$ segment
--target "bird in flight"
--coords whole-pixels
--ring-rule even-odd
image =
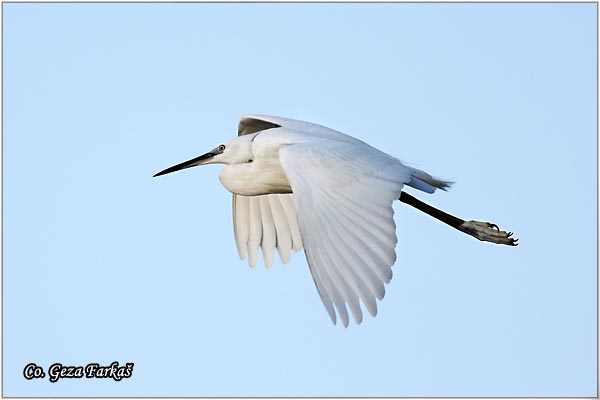
[[[221,182],[233,195],[233,224],[238,253],[242,260],[247,256],[251,267],[256,266],[260,247],[266,267],[273,265],[275,249],[282,262],[287,264],[293,251],[304,249],[309,268],[321,299],[333,323],[337,321],[336,312],[345,327],[349,324],[349,309],[358,325],[363,321],[360,302],[373,317],[377,314],[376,300],[384,299],[385,286],[392,278],[392,267],[396,260],[395,248],[397,241],[392,202],[400,200],[461,231],[483,241],[513,246],[518,245],[511,232],[501,231],[496,224],[478,221],[465,221],[426,204],[402,190],[405,185],[427,193],[448,189],[453,182],[436,179],[424,171],[407,166],[395,158],[355,138],[321,125],[287,118],[259,115],[245,115],[239,122],[238,137],[223,142],[207,153],[154,174],[158,176],[196,166],[210,164],[226,164],[219,177]]]

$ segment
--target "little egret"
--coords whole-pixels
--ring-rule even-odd
[[[405,165],[395,158],[355,138],[320,125],[292,119],[259,115],[245,115],[239,122],[238,137],[224,142],[205,154],[161,171],[157,176],[200,165],[220,163],[226,165],[220,174],[220,181],[233,195],[233,222],[235,239],[240,258],[248,256],[250,267],[256,266],[260,246],[265,266],[272,266],[275,248],[282,262],[287,264],[293,251],[304,249],[307,261],[319,295],[332,321],[336,323],[336,310],[344,326],[349,324],[348,306],[357,324],[363,320],[359,300],[373,317],[377,312],[376,300],[384,298],[385,286],[392,278],[392,266],[396,260],[395,246],[397,242],[392,202],[398,199],[479,240],[508,245],[518,245],[510,232],[500,231],[495,224],[477,221],[465,221],[425,204],[402,190],[404,184],[429,194],[438,189],[447,190],[452,183],[437,179],[425,172]]]

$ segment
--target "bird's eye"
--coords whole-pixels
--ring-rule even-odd
[[[225,149],[225,145],[221,144],[223,145],[219,145],[217,149],[218,151],[222,153]]]

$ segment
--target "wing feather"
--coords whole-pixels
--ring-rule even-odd
[[[301,236],[297,220],[297,216],[291,194],[276,194],[257,196],[246,196],[234,194],[232,199],[234,234],[237,248],[241,259],[245,258],[247,253],[250,267],[254,267],[258,261],[259,247],[262,252],[265,266],[270,267],[274,261],[274,252],[276,248],[282,263],[287,263],[291,258],[292,250],[297,251],[303,248]]]
[[[248,242],[250,222],[249,205],[249,198],[246,196],[242,196],[232,195],[234,233],[239,257],[243,260],[246,256],[246,250]]]
[[[258,259],[258,249],[262,241],[262,222],[260,206],[260,198],[253,196],[249,198],[249,210],[250,218],[249,233],[249,238],[247,246],[249,259],[249,265],[252,267],[256,266]]]
[[[331,289],[333,296],[333,301],[344,327],[349,326],[349,315],[346,307],[346,303],[350,303],[350,294],[348,293],[346,281],[341,275],[338,269],[338,264],[337,260],[334,260],[331,253],[324,251],[314,251],[316,265],[330,265],[331,268],[319,269]],[[328,238],[324,237],[326,230],[319,230],[316,234],[317,239],[319,244],[328,241]],[[306,247],[304,251],[308,254],[308,247]],[[319,246],[316,244],[315,248]]]
[[[325,277],[325,272],[321,269],[314,269],[311,265],[316,265],[320,263],[320,260],[315,260],[315,258],[311,252],[305,251],[307,262],[317,290],[326,309],[333,323],[336,324],[336,314],[333,305],[336,302],[335,297],[337,293],[328,275]]]
[[[268,199],[276,233],[276,238],[277,242],[276,244],[279,256],[281,260],[284,264],[290,261],[292,246],[292,237],[289,223],[281,204],[280,196],[274,195],[268,195]]]
[[[362,322],[361,301],[372,316],[377,314],[376,299],[382,299],[385,293],[385,284],[390,282],[392,275],[391,267],[396,261],[395,246],[397,242],[393,217],[392,202],[399,198],[403,185],[410,180],[411,170],[396,160],[368,146],[358,146],[352,142],[337,142],[323,140],[319,143],[301,143],[282,146],[280,150],[280,160],[293,190],[293,198],[298,216],[298,222],[309,265],[318,291],[332,320],[336,320],[332,312],[334,306],[344,326],[348,325],[348,306],[357,324]]]
[[[386,237],[379,234],[378,229],[381,224],[388,223],[384,220],[368,220],[360,218],[353,218],[353,210],[339,202],[339,206],[341,210],[347,213],[347,217],[338,222],[341,226],[345,226],[345,232],[349,239],[355,243],[353,249],[361,252],[365,261],[371,261],[372,269],[384,283],[389,283],[392,277],[392,272],[390,266],[394,264],[396,260],[395,246],[397,242],[395,232],[390,234]],[[367,226],[371,227],[369,234],[365,234],[356,230],[356,226]],[[393,224],[393,214],[389,217]]]
[[[260,211],[262,223],[262,227],[263,235],[261,245],[265,266],[268,267],[272,266],[274,259],[274,254],[276,243],[276,232],[268,196],[259,196],[258,199],[260,206]]]
[[[350,253],[344,252],[340,247],[334,250],[336,251],[320,252],[328,255],[329,262],[328,264],[334,272],[334,279],[339,282],[338,286],[342,286],[344,300],[348,304],[356,322],[358,323],[362,322],[362,314],[359,303],[360,298],[366,298],[371,297],[367,292],[363,293],[364,284],[358,282],[356,278],[356,274],[353,268],[355,265],[355,261]],[[346,318],[342,317],[344,326],[347,327],[349,322]],[[338,237],[334,234],[333,240],[337,241]]]
[[[292,239],[292,249],[297,252],[303,248],[303,242],[298,223],[298,220],[295,206],[293,200],[293,195],[289,194],[290,195],[280,195],[278,196],[281,202],[282,207],[287,217],[288,222],[290,226],[290,230]]]

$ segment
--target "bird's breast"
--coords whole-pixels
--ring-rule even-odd
[[[291,193],[292,189],[279,161],[273,162],[255,160],[252,162],[239,164],[227,165],[221,172],[219,177],[221,182],[227,190],[235,194],[250,196],[269,194],[278,194]]]

